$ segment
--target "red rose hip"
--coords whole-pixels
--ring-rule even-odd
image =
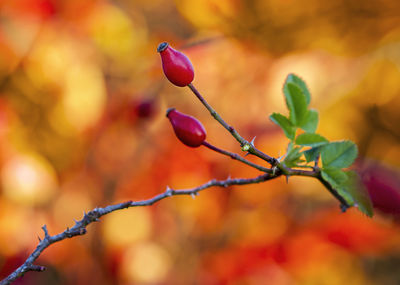
[[[165,75],[171,83],[180,87],[186,86],[192,82],[194,78],[194,70],[192,65],[190,61],[187,56],[180,52],[172,48],[167,42],[163,42],[158,46],[157,50],[160,54],[162,60],[162,64],[163,70]]]
[[[193,117],[182,113],[178,111],[173,108],[169,108],[166,115],[171,123],[175,133],[179,140],[184,144],[190,147],[198,147],[203,144],[206,137],[206,132],[203,126],[200,121]]]

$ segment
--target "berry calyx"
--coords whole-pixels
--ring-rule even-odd
[[[194,77],[194,70],[192,65],[190,61],[186,55],[181,52],[174,49],[165,41],[158,46],[157,50],[160,54],[162,61],[162,65],[164,73],[168,80],[175,85],[182,87],[189,85],[193,81]]]
[[[203,126],[200,121],[193,117],[182,113],[178,111],[174,108],[169,108],[166,115],[170,121],[176,135],[181,142],[186,145],[190,147],[198,147],[202,145],[205,140],[206,136],[206,132]]]

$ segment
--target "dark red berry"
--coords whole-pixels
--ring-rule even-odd
[[[191,116],[182,113],[178,111],[173,108],[167,109],[167,116],[171,123],[175,133],[179,140],[184,144],[190,147],[199,147],[204,141],[206,137],[206,133],[205,129],[199,120]]]
[[[180,87],[186,86],[192,82],[194,78],[194,70],[192,65],[190,61],[187,56],[180,52],[174,49],[168,44],[168,43],[164,42],[159,45],[157,50],[160,54],[162,61],[162,65],[164,73],[170,82]]]
[[[367,189],[374,207],[384,213],[389,214],[400,217],[400,176],[398,171],[385,165],[386,166],[376,163],[375,163],[370,166],[366,167],[361,173],[362,180]]]
[[[155,104],[154,99],[144,99],[144,100],[137,102],[136,101],[135,111],[138,117],[141,118],[150,118],[154,115],[155,111]]]

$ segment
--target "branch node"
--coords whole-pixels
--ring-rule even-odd
[[[248,143],[244,144],[242,147],[242,151],[249,151],[251,149],[251,145]]]
[[[71,238],[75,235],[73,233],[75,232],[71,231],[67,226],[66,232],[65,230],[65,233],[68,238]]]
[[[123,208],[128,208],[132,205],[133,201],[131,199],[130,201],[126,201],[123,205]]]

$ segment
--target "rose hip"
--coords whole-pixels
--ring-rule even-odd
[[[203,126],[200,121],[193,117],[182,113],[178,111],[173,108],[169,108],[166,115],[169,119],[171,123],[175,133],[179,140],[184,144],[190,147],[198,147],[203,144],[206,137],[206,132]]]
[[[180,87],[186,86],[192,82],[194,78],[194,70],[192,65],[190,61],[187,56],[180,52],[180,51],[173,49],[168,43],[164,42],[159,45],[157,50],[160,54],[162,61],[162,65],[164,73],[170,82]]]

